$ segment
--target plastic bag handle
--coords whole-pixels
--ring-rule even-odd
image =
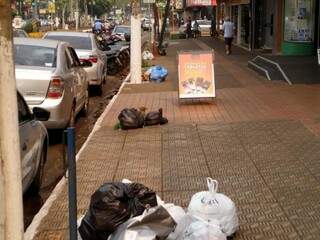
[[[214,194],[216,194],[218,190],[218,181],[213,179],[209,177],[207,179],[207,183],[209,191],[210,192]]]

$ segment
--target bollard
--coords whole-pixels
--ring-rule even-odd
[[[76,172],[75,151],[75,129],[72,127],[67,129],[67,148],[68,170],[68,182],[69,204],[69,239],[72,240],[77,240],[77,201],[76,180]]]

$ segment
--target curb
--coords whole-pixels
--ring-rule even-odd
[[[57,184],[52,192],[49,197],[39,211],[34,217],[31,223],[24,233],[24,239],[27,240],[31,240],[36,236],[38,228],[40,225],[42,220],[48,213],[53,203],[58,197],[67,181],[65,177],[63,177]],[[127,82],[130,77],[130,73],[129,73],[121,85],[118,92],[112,99],[107,106],[104,111],[98,119],[95,124],[93,129],[80,149],[76,156],[76,161],[78,161],[79,157],[86,147],[96,131],[97,131],[101,128],[101,124],[113,105],[120,93],[123,88],[127,83]]]

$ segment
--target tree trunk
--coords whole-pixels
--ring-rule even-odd
[[[154,39],[158,39],[159,35],[159,19],[158,8],[156,4],[153,4],[154,21]]]
[[[84,3],[84,13],[87,20],[88,14],[88,5],[87,0],[84,0],[83,5]]]
[[[165,13],[163,19],[159,41],[159,49],[162,49],[163,47],[162,45],[163,43],[165,31],[167,24],[167,20],[169,16],[170,4],[171,1],[169,0],[167,0],[165,9]]]
[[[67,8],[66,4],[64,4],[62,10],[62,28],[65,29],[65,18],[66,6]]]
[[[22,240],[24,228],[23,223],[22,181],[21,174],[20,145],[18,131],[18,115],[16,88],[13,55],[12,30],[11,7],[10,0],[0,0],[0,74],[0,140],[0,213],[0,239],[13,240]]]
[[[129,80],[133,83],[141,83],[141,63],[142,59],[141,54],[141,29],[140,8],[140,1],[138,0],[134,0],[130,3],[132,4],[131,23],[131,40],[130,49],[131,47],[130,69],[131,77],[130,75],[131,80]]]

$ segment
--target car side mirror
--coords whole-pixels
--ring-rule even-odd
[[[34,107],[32,111],[33,111],[33,114],[36,120],[43,121],[48,121],[50,117],[50,112],[42,108],[36,107]]]
[[[91,62],[87,60],[84,60],[82,61],[80,66],[83,67],[92,67],[92,63]]]

